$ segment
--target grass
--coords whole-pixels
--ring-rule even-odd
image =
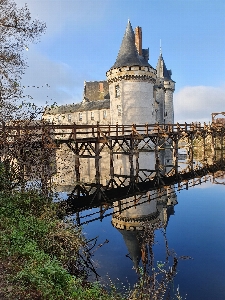
[[[51,300],[64,299],[100,299],[104,300],[113,299],[122,299],[115,290],[106,294],[104,289],[97,283],[88,283],[85,276],[87,272],[87,262],[85,266],[85,255],[88,255],[86,249],[87,245],[79,229],[69,222],[63,222],[57,215],[57,205],[37,191],[33,190],[23,191],[11,191],[3,189],[0,193],[0,276],[1,281],[0,286],[0,298],[13,300],[16,299],[47,299]]]

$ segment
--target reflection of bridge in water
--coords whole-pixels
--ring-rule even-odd
[[[71,192],[68,199],[69,207],[75,209],[79,208],[83,209],[91,206],[94,207],[104,204],[111,205],[116,201],[136,195],[142,195],[148,192],[163,188],[168,188],[178,183],[178,187],[182,186],[188,189],[190,180],[193,178],[192,185],[201,184],[201,179],[206,182],[206,176],[214,175],[218,171],[225,171],[225,167],[224,162],[220,160],[211,165],[203,166],[190,171],[172,175],[169,176],[160,174],[158,177],[154,176],[152,180],[149,175],[146,174],[148,170],[140,169],[146,177],[137,176],[119,175],[116,174],[115,177],[110,179],[109,184],[105,185],[93,183],[88,184],[82,183],[76,185]],[[110,183],[114,186],[113,187],[109,185]],[[119,182],[115,181],[119,178]]]

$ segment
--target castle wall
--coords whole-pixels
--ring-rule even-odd
[[[123,85],[121,81],[119,84],[116,82],[113,83],[109,85],[110,101],[110,120],[111,124],[115,125],[116,123],[121,124],[123,123],[122,117],[123,109],[123,97],[122,93],[123,89]],[[117,98],[115,94],[116,86],[119,86],[120,92],[120,96],[118,97]]]
[[[172,81],[165,81],[164,84],[166,90],[165,95],[165,123],[169,123],[173,124],[174,122],[174,116],[173,99],[173,93],[175,89],[175,83]]]
[[[111,107],[110,111],[111,117],[111,124],[136,124],[155,123],[156,118],[155,109],[155,101],[153,97],[153,84],[147,82],[141,81],[139,82],[135,81],[131,81],[123,80],[119,83],[120,89],[120,97],[115,97],[115,90],[118,83],[114,83],[110,85],[109,89],[111,102]]]
[[[84,98],[85,98],[91,101],[102,100],[108,95],[109,91],[109,89],[107,81],[96,81],[86,82],[85,80],[84,87]]]
[[[116,124],[118,121],[118,124],[136,124],[155,123],[155,110],[154,103],[153,86],[155,82],[156,74],[155,68],[147,67],[140,67],[135,66],[131,67],[125,67],[111,70],[107,72],[107,76],[109,84],[110,101],[111,115],[111,124]]]
[[[98,122],[104,125],[110,124],[111,120],[110,119],[110,109],[100,109],[102,110],[81,111],[71,112],[64,114],[60,113],[52,114],[44,114],[43,119],[48,121],[49,123],[60,124],[64,125],[65,124],[71,124],[75,123],[79,125],[91,124],[95,124]]]
[[[140,81],[141,82],[123,81],[123,95],[124,99],[122,107],[123,114],[122,115],[122,124],[137,124],[154,123],[155,121],[154,107],[153,90],[153,84],[148,82]]]
[[[158,124],[162,124],[164,123],[165,105],[165,91],[163,85],[159,84],[161,85],[157,85],[154,89],[155,102],[155,106],[156,122],[160,123]]]

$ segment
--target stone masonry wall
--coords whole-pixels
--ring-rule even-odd
[[[154,103],[153,92],[153,84],[148,82],[141,81],[139,82],[135,81],[135,82],[123,80],[123,94],[124,100],[122,104],[122,124],[136,124],[155,123]]]
[[[77,112],[72,112],[65,114],[47,114],[42,117],[46,120],[50,123],[59,124],[70,124],[74,123],[79,124],[95,124],[98,122],[102,124],[110,124],[110,109],[100,109],[102,110],[97,110]]]
[[[175,89],[175,83],[172,81],[166,81],[164,84],[166,90],[165,97],[165,123],[169,123],[173,124],[174,122],[174,116],[173,99],[173,93]]]
[[[107,81],[93,81],[89,82],[85,82],[84,85],[84,97],[89,100],[91,101],[102,100],[107,96],[109,92],[109,88],[108,83]]]

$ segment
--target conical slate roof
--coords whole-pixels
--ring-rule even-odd
[[[135,36],[130,21],[128,21],[128,23],[122,42],[117,58],[115,63],[112,67],[111,69],[116,68],[127,66],[150,66],[147,61],[145,61],[143,57],[139,56],[135,43]]]
[[[172,74],[171,70],[167,70],[162,54],[160,54],[157,65],[156,70],[157,68],[157,76],[160,78],[162,78],[166,79],[171,80],[171,74]]]
[[[130,257],[132,260],[134,264],[135,269],[137,269],[140,261],[141,259],[141,241],[139,241],[138,236],[138,231],[132,231],[122,230],[118,229],[118,230],[122,235],[128,250]]]

